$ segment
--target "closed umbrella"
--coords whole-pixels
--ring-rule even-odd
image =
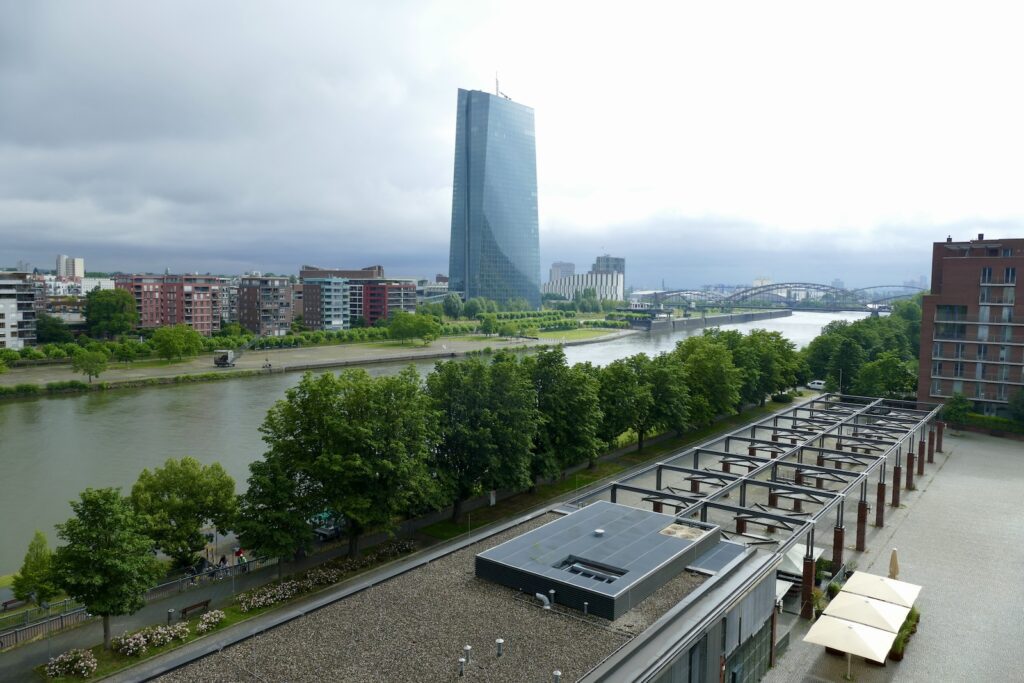
[[[823,615],[814,624],[803,639],[806,642],[821,645],[845,652],[848,656],[848,665],[847,678],[850,679],[851,655],[861,656],[877,662],[884,662],[887,655],[896,637],[895,633],[839,618]]]
[[[888,578],[893,580],[898,579],[899,569],[899,564],[898,560],[897,549],[893,548],[891,553],[889,567],[889,573]]]
[[[870,597],[899,605],[908,608],[913,606],[921,590],[921,586],[864,572],[856,571],[847,581],[844,585],[842,591]]]
[[[823,614],[859,623],[891,632],[896,633],[904,622],[910,610],[906,607],[868,597],[840,591],[830,602]]]

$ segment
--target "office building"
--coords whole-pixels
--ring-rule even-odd
[[[246,276],[241,279],[239,284],[238,307],[239,324],[259,336],[284,336],[291,329],[293,296],[291,283],[288,277],[264,276]]]
[[[37,286],[30,273],[24,272],[0,272],[0,348],[19,350],[27,346],[34,346],[36,341],[36,308]]]
[[[553,293],[570,300],[574,299],[578,295],[582,295],[588,289],[594,289],[598,300],[624,301],[624,276],[620,273],[606,273],[602,274],[588,273],[566,277],[546,283],[543,287],[543,294]]]
[[[504,97],[483,92],[459,89],[454,170],[449,276],[451,290],[464,293],[465,298],[484,297],[502,302],[515,298],[525,299],[533,309],[540,306],[540,272],[535,140],[533,110]]]
[[[616,273],[625,275],[625,258],[613,257],[606,254],[597,257],[592,267],[590,272],[596,274],[609,274]]]
[[[565,262],[553,262],[549,271],[549,282],[551,282],[575,275],[575,266],[573,263]]]
[[[1024,239],[985,239],[983,233],[975,240],[954,243],[951,238],[933,245],[932,274],[932,293],[923,297],[918,397],[922,401],[942,401],[956,393],[961,393],[973,402],[975,411],[988,415],[1006,415],[1008,401],[1015,393],[1024,390],[1024,306],[1016,300],[1017,273],[1024,273]]]
[[[59,277],[76,278],[80,278],[85,276],[84,259],[79,257],[70,257],[66,255],[59,255],[56,260],[56,270],[55,275]]]
[[[125,274],[114,276],[114,287],[130,292],[135,299],[138,316],[138,326],[142,328],[156,328],[184,323],[204,336],[211,336],[220,330],[222,319],[221,278],[207,275],[180,275]]]

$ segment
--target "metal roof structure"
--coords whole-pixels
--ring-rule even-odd
[[[648,511],[604,501],[599,501],[483,552],[475,557],[475,575],[528,593],[544,595],[554,602],[612,620],[618,618],[719,543],[721,534],[716,526],[688,520],[678,520],[672,515]]]

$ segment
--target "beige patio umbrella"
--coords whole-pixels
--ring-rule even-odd
[[[888,578],[894,580],[898,579],[899,571],[899,566],[897,549],[893,548],[891,553],[889,567],[889,573]]]
[[[896,633],[904,622],[910,610],[906,607],[856,594],[840,591],[832,600],[824,611],[825,615],[848,620],[891,632]]]
[[[881,600],[905,607],[912,607],[921,590],[921,586],[891,579],[877,575],[856,571],[844,584],[841,592],[853,593]]]
[[[852,655],[861,656],[877,662],[884,662],[897,634],[858,623],[823,614],[814,624],[803,639],[803,641],[836,649],[847,653],[848,668],[847,679],[851,678]]]

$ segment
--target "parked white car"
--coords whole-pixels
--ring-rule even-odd
[[[817,390],[819,391],[824,390],[826,383],[824,380],[813,380],[807,383],[807,387],[810,389]]]

